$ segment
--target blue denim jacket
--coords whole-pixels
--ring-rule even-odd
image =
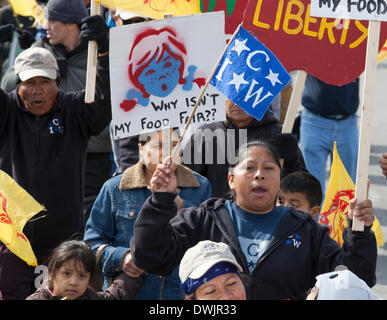
[[[133,235],[133,227],[140,210],[142,206],[151,193],[147,188],[144,175],[143,166],[140,162],[130,168],[126,169],[124,173],[108,180],[103,186],[93,206],[86,225],[84,239],[91,247],[95,253],[101,245],[110,244],[102,252],[101,257],[103,265],[102,271],[105,278],[105,287],[109,278],[117,273],[120,269],[122,257],[130,248],[130,240]],[[211,196],[211,186],[208,180],[204,177],[183,166],[179,166],[176,172],[178,187],[181,191],[180,196],[184,201],[184,207],[196,207]],[[169,277],[161,277],[156,275],[148,274],[145,281],[137,294],[136,299],[152,300],[161,299],[183,299],[183,294],[181,290],[177,267]]]

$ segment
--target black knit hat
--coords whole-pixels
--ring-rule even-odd
[[[60,21],[66,23],[71,23],[80,24],[82,19],[88,15],[87,10],[84,4],[83,0],[49,0],[46,8],[48,16],[47,18],[50,20],[55,20]]]

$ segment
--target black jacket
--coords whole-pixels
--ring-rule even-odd
[[[229,187],[227,178],[228,174],[228,170],[233,159],[240,146],[240,137],[244,129],[247,139],[244,143],[258,140],[271,141],[276,145],[272,138],[281,133],[282,127],[274,116],[269,112],[267,112],[261,121],[254,119],[244,128],[238,129],[228,120],[204,125],[199,128],[205,133],[197,136],[192,135],[189,143],[185,146],[183,156],[183,161],[186,166],[204,176],[211,182],[213,197],[228,198]],[[294,160],[288,161],[288,154],[280,154],[281,158],[285,158],[284,167],[281,173],[283,176],[289,173],[300,170],[306,171],[304,160],[300,150],[297,146],[297,150],[292,150]],[[206,142],[209,137],[207,130],[213,133],[210,143]]]
[[[320,274],[333,271],[337,265],[345,265],[371,287],[376,283],[375,271],[376,267],[377,251],[375,236],[369,227],[363,232],[353,232],[350,228],[345,230],[343,235],[344,243],[342,249],[335,241],[329,237],[329,229],[313,220],[309,214],[289,208],[288,212],[281,221],[271,239],[267,249],[260,258],[255,269],[251,275],[247,293],[248,299],[305,299],[307,290],[314,286],[316,276]],[[173,200],[175,195],[168,193],[154,193],[143,206],[134,227],[134,236],[131,241],[130,245],[134,261],[137,266],[151,273],[167,275],[178,265],[186,250],[202,240],[208,240],[227,243],[230,247],[239,264],[244,268],[244,274],[249,275],[247,262],[241,248],[229,214],[224,204],[225,200],[212,198],[203,203],[199,208],[187,208],[182,210],[173,218],[176,213],[176,207]]]
[[[8,94],[0,89],[0,168],[11,176],[42,205],[47,209],[46,216],[34,222],[28,222],[23,230],[29,239],[35,252],[45,254],[61,242],[73,236],[73,234],[82,231],[84,226],[82,212],[85,160],[87,143],[90,135],[99,133],[109,122],[111,118],[108,57],[101,57],[98,64],[95,102],[90,104],[84,104],[84,91],[65,94],[59,90],[56,104],[48,113],[41,116],[37,116],[27,111],[16,90]]]

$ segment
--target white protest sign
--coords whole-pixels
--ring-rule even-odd
[[[324,17],[345,19],[362,20],[387,21],[387,0],[311,0],[311,6],[310,15],[316,17]]]
[[[184,128],[202,88],[226,44],[224,11],[171,18],[112,28],[110,32],[110,72],[112,115],[112,129],[114,140],[130,136],[171,127]],[[225,120],[225,97],[214,88],[210,87],[202,98],[199,106],[192,121],[192,126],[195,127],[206,123]]]

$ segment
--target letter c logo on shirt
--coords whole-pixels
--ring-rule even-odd
[[[255,243],[252,243],[248,246],[247,251],[250,256],[257,256],[259,252],[259,245]],[[251,252],[254,251],[256,252]],[[253,248],[254,246],[254,250]]]

